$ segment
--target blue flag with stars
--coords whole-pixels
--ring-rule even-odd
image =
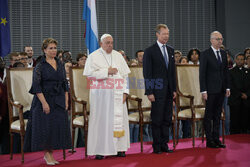
[[[3,57],[9,54],[10,52],[11,47],[10,34],[9,18],[8,15],[8,0],[0,0],[0,57]]]

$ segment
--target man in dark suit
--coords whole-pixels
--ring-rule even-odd
[[[220,120],[225,93],[228,98],[230,94],[228,74],[227,61],[227,56],[225,51],[220,49],[221,44],[222,46],[223,39],[222,34],[217,31],[213,31],[210,36],[211,47],[201,53],[200,62],[200,90],[202,94],[202,98],[206,101],[206,106],[204,120],[204,125],[206,136],[207,141],[206,146],[212,148],[225,148],[226,146],[221,143],[219,139],[219,130]],[[213,124],[211,123],[213,120]]]
[[[176,85],[175,72],[174,49],[167,44],[169,37],[169,31],[168,27],[164,24],[157,24],[156,30],[157,42],[145,50],[143,60],[143,73],[145,81],[145,95],[147,95],[152,104],[151,114],[152,124],[153,146],[153,152],[157,154],[164,152],[172,152],[174,151],[169,149],[167,144],[169,140],[169,128],[171,124],[172,118],[172,108],[173,100],[176,96]]]
[[[230,108],[230,133],[232,134],[243,133],[247,133],[248,127],[248,115],[249,109],[248,104],[249,106],[250,88],[250,80],[249,73],[248,69],[244,68],[245,59],[245,55],[241,53],[238,53],[235,59],[236,65],[236,66],[229,71],[230,76],[231,94],[228,101]]]

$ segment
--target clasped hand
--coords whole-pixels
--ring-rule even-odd
[[[116,68],[109,67],[108,72],[109,75],[113,75],[117,73],[118,71],[118,69]]]

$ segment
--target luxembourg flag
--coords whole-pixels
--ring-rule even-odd
[[[83,18],[86,22],[85,43],[88,50],[89,54],[98,49],[99,48],[98,39],[98,29],[97,25],[96,10],[96,1],[94,0],[84,0]]]

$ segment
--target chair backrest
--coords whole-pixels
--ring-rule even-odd
[[[145,93],[145,86],[143,74],[143,68],[138,66],[134,67],[130,67],[130,70],[131,72],[128,77],[129,93],[130,95],[134,95],[142,99],[142,108],[151,108],[151,103],[148,99],[146,95],[144,95]],[[129,101],[128,104],[128,109],[137,109],[137,102],[133,101]]]
[[[194,106],[202,106],[204,105],[200,91],[199,76],[199,65],[176,65],[176,77],[177,91],[178,91],[185,95],[190,95],[194,96]],[[190,101],[189,99],[178,96],[177,99],[181,107],[182,106],[190,106]]]
[[[70,80],[71,96],[75,96],[78,100],[79,99],[83,100],[87,102],[87,110],[88,112],[90,108],[89,101],[89,88],[87,86],[87,77],[85,76],[83,76],[83,71],[84,69],[80,67],[71,67],[70,70]],[[82,105],[81,105],[77,103],[75,105],[75,112],[82,112]]]
[[[32,83],[33,69],[34,68],[9,68],[11,69],[7,69],[7,82],[8,98],[10,98],[14,101],[12,102],[17,102],[22,105],[23,105],[23,112],[25,112],[30,109],[33,97],[33,95],[29,93]],[[18,111],[15,107],[12,109],[13,117],[18,116]]]

